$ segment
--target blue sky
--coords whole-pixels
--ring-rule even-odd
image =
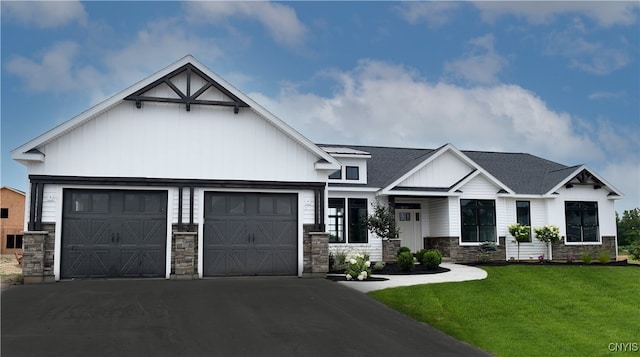
[[[462,150],[526,152],[568,165],[586,164],[626,195],[616,205],[618,211],[640,206],[640,31],[638,2],[234,2],[1,2],[1,112],[2,184],[26,190],[26,168],[10,159],[11,150],[190,53],[314,142],[431,148],[450,143]]]

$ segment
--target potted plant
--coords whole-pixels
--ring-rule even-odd
[[[517,245],[517,261],[519,261],[520,245],[521,242],[526,242],[530,241],[530,226],[523,225],[516,223],[508,226],[508,230],[510,234],[514,237],[514,241]]]

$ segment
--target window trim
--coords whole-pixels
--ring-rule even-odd
[[[496,199],[482,199],[460,198],[459,201],[459,207],[460,225],[459,246],[478,246],[484,242],[479,240],[480,234],[479,227],[484,226],[490,226],[494,227],[494,239],[492,242],[497,245],[499,245],[496,206]],[[478,217],[476,214],[476,230],[478,237],[478,241],[464,241],[463,238],[464,228],[463,207],[462,205],[463,201],[476,201],[472,209],[477,210],[479,206],[478,207],[478,202],[482,201],[485,202],[492,202],[493,214],[493,225],[480,225],[478,222]]]
[[[347,215],[345,202],[345,198],[328,198],[328,205],[329,211],[332,207],[332,200],[334,204],[339,202],[342,207],[333,207],[334,208],[342,208],[342,215],[332,215],[330,211],[328,213],[327,230],[329,233],[329,244],[347,244],[346,214]],[[328,229],[334,219],[336,227],[340,227],[339,220],[343,221],[342,222],[342,241],[331,241],[331,235],[332,231]]]
[[[360,179],[359,174],[360,170],[360,166],[345,166],[345,180],[354,181],[359,181]],[[355,171],[355,176],[349,175],[354,173]]]
[[[21,234],[8,234],[6,235],[5,248],[3,249],[23,249],[23,237],[25,237]],[[19,237],[20,244],[18,248],[16,243],[18,239]],[[11,241],[12,243],[12,247],[9,247],[9,242]]]
[[[564,208],[564,215],[565,223],[564,227],[565,229],[565,236],[564,241],[565,245],[602,245],[602,236],[600,233],[600,224],[599,213],[600,213],[597,201],[565,201]],[[580,206],[579,210],[581,214],[580,217],[581,221],[580,230],[580,241],[569,241],[569,226],[567,214],[567,205],[576,203]],[[583,213],[589,209],[583,208],[583,206],[586,203],[595,204],[596,234],[597,240],[593,241],[584,241],[584,218]]]
[[[348,205],[347,212],[347,220],[348,224],[347,235],[347,239],[349,244],[369,244],[369,236],[368,231],[366,225],[366,216],[368,213],[368,198],[348,198],[347,201]],[[357,225],[362,225],[363,223],[363,227],[359,228],[363,230],[364,241],[352,242],[352,235],[355,234],[351,227]],[[356,209],[360,210],[364,209],[365,213],[364,222],[359,222],[359,216],[354,218],[351,213],[352,213],[352,209]],[[357,201],[361,201],[357,204],[356,203]]]
[[[531,202],[527,200],[516,200],[515,204],[516,208],[516,222],[522,225],[525,225],[530,227],[529,232],[529,240],[527,241],[519,242],[522,243],[532,243],[533,241],[533,230],[531,222]],[[520,203],[526,203],[526,204],[528,223],[526,224],[521,223],[519,220],[520,215],[519,215],[518,211],[520,207],[518,207],[519,202]]]
[[[343,241],[329,241],[329,244],[369,244],[369,233],[366,224],[366,217],[369,213],[368,209],[369,199],[360,197],[330,197],[328,200],[328,207],[332,207],[332,203],[342,203],[344,209],[342,218],[343,220]],[[362,241],[352,241],[353,238],[357,233],[354,228],[360,225],[364,240]],[[329,226],[332,219],[340,216],[332,216],[329,211],[327,214],[328,219],[327,226],[327,230],[331,236],[331,233]],[[355,216],[351,213],[358,210],[361,214],[364,213],[364,220],[360,221],[360,216]]]

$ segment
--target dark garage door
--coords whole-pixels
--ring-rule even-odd
[[[297,194],[233,193],[209,192],[205,195],[205,209],[203,263],[203,274],[207,276],[234,275],[297,275]]]
[[[61,278],[143,277],[164,277],[166,268],[166,222],[167,191],[93,190],[65,189],[63,203],[61,267]]]

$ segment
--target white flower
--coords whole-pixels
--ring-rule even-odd
[[[363,271],[361,274],[363,275],[365,279],[369,276],[368,275],[366,271]]]
[[[356,260],[352,258],[352,259],[349,260],[350,264],[355,264],[358,262]]]
[[[350,274],[346,274],[346,279],[348,280],[352,280],[352,278]]]
[[[358,274],[358,280],[362,281],[363,280],[365,279],[362,275],[361,273],[359,276]]]
[[[366,261],[365,264],[365,265],[367,268],[370,267],[371,264],[370,261]]]

